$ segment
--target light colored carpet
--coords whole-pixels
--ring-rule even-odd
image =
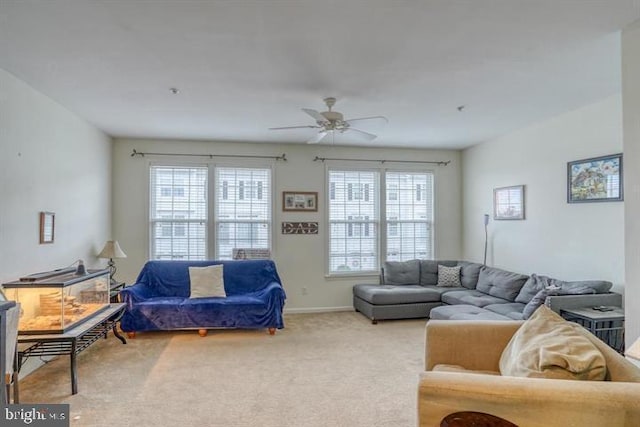
[[[285,328],[270,337],[266,331],[210,331],[208,337],[200,338],[195,331],[141,333],[125,346],[112,336],[93,345],[78,356],[79,394],[70,395],[69,357],[59,357],[20,381],[21,401],[27,403],[70,403],[72,426],[125,426],[308,427],[321,426],[412,427],[416,425],[416,402],[418,375],[423,365],[425,320],[386,321],[375,325],[357,312],[285,315]]]

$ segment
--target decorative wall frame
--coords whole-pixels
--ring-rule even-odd
[[[55,233],[55,213],[51,212],[46,212],[42,211],[44,212],[40,212],[40,244],[45,244],[54,243]]]
[[[299,234],[310,234],[317,235],[319,227],[317,222],[282,222],[281,226],[281,230],[282,234],[286,235]]]
[[[316,192],[283,191],[282,210],[285,212],[318,212],[318,193]]]
[[[519,185],[517,186],[513,186],[497,188],[494,189],[494,220],[525,220],[524,191],[524,185]]]
[[[567,165],[567,203],[573,203],[603,202],[610,201],[623,201],[623,153],[616,154],[568,162]]]

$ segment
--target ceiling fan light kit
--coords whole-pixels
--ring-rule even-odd
[[[321,142],[328,134],[334,135],[335,131],[342,133],[348,132],[352,135],[371,141],[378,137],[377,135],[358,129],[352,127],[352,123],[357,121],[363,123],[367,122],[372,123],[385,124],[389,121],[383,116],[374,116],[345,120],[343,114],[332,109],[336,102],[336,98],[332,97],[328,97],[323,100],[326,105],[328,110],[320,113],[316,110],[306,108],[302,108],[303,111],[315,120],[316,125],[308,125],[268,128],[271,130],[283,130],[308,128],[319,129],[318,133],[306,142],[312,144]]]

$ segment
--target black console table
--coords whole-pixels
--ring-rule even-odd
[[[30,335],[18,335],[18,343],[27,346],[18,350],[18,372],[22,366],[24,360],[31,357],[70,355],[71,382],[72,394],[77,394],[77,372],[76,355],[87,348],[101,337],[106,339],[110,328],[114,334],[123,344],[127,344],[125,338],[117,332],[116,325],[124,313],[125,303],[112,303],[109,307],[72,329],[64,333],[58,334]]]

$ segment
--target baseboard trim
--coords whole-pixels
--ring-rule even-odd
[[[284,314],[301,314],[316,313],[335,312],[339,312],[354,311],[354,306],[344,306],[342,307],[324,307],[304,308],[300,308],[284,309]]]

